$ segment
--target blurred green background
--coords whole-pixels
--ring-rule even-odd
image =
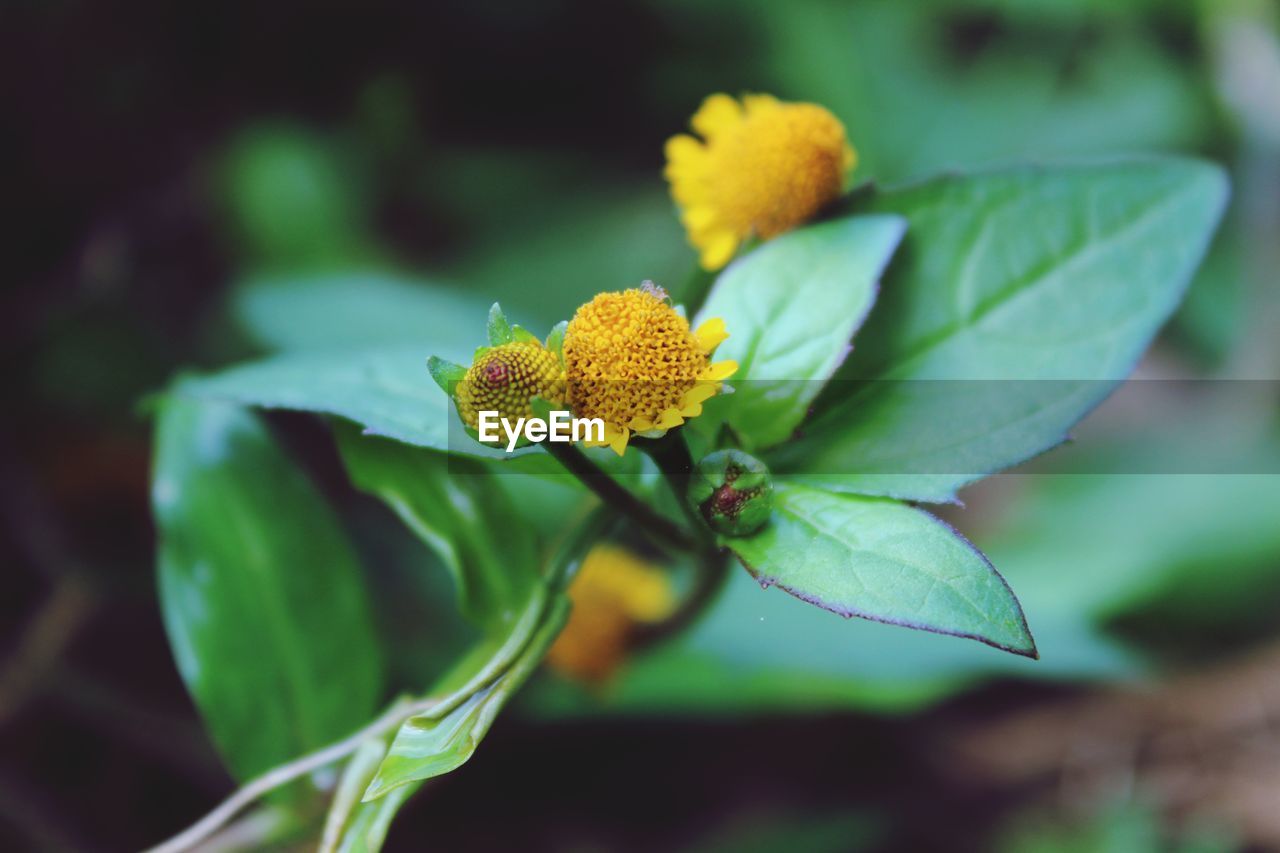
[[[711,91],[763,91],[826,105],[844,121],[860,157],[856,180],[895,184],[942,171],[1156,151],[1203,155],[1231,169],[1233,207],[1183,308],[1139,369],[1141,377],[1274,381],[1280,371],[1280,9],[1275,3],[1064,0],[557,2],[375,4],[342,9],[308,4],[9,3],[0,12],[0,60],[7,119],[0,140],[10,205],[4,284],[3,593],[0,606],[0,848],[129,850],[153,842],[199,815],[232,786],[186,697],[164,638],[154,590],[145,399],[176,373],[279,349],[393,340],[467,349],[493,300],[528,328],[544,330],[594,293],[651,279],[678,287],[694,264],[660,176],[663,146]],[[974,644],[818,614],[782,595],[763,596],[743,573],[693,633],[636,660],[602,696],[547,677],[534,682],[468,767],[425,790],[398,819],[387,849],[698,850],[1203,850],[1280,847],[1280,744],[1273,725],[1280,709],[1280,476],[1073,474],[1136,454],[1148,438],[1118,397],[1082,425],[1077,446],[971,489],[945,515],[987,550],[1021,596],[1045,659],[1027,663]],[[271,421],[341,511],[362,551],[395,689],[423,685],[466,642],[446,576],[382,508],[350,489],[323,430],[301,415]],[[1175,411],[1211,416],[1216,385],[1207,382]]]

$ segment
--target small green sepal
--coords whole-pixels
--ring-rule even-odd
[[[487,333],[490,346],[500,346],[515,341],[515,335],[512,328],[499,304],[495,302],[489,312],[487,324]]]
[[[452,398],[456,384],[464,379],[467,372],[467,368],[436,356],[430,356],[427,362],[428,369],[433,379],[446,394]]]

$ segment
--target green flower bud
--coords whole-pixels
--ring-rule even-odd
[[[741,451],[732,449],[712,452],[697,464],[690,480],[687,498],[714,531],[729,536],[744,536],[756,532],[769,520],[773,502],[773,488],[770,474],[765,465],[757,459]]]

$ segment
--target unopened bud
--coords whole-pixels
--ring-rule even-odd
[[[769,519],[773,502],[773,488],[770,474],[764,463],[740,450],[713,451],[696,465],[689,484],[688,499],[715,532],[730,536],[744,536],[757,532]]]

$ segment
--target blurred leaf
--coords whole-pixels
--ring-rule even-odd
[[[539,321],[529,327],[539,331],[571,316],[577,307],[599,293],[637,286],[648,278],[674,292],[693,261],[669,198],[651,182],[651,190],[603,195],[598,192],[565,195],[558,187],[552,204],[547,200],[521,222],[495,233],[469,254],[456,270],[456,279],[469,282],[474,291],[501,303],[510,315],[526,315]]]
[[[1005,853],[1224,853],[1241,849],[1240,843],[1229,834],[1196,825],[1204,821],[1181,822],[1176,826],[1162,826],[1158,807],[1138,802],[1118,800],[1111,803],[1099,814],[1075,818],[1069,822],[1043,817],[1024,818],[1006,830],[994,848]]]
[[[764,587],[775,586],[798,598],[845,617],[855,616],[885,623],[973,639],[1013,653],[1036,657],[1035,647],[1021,609],[1009,586],[980,552],[947,525],[923,511],[893,501],[830,493],[782,482],[777,486],[774,514],[770,524],[754,537],[726,539],[726,543]]]
[[[1211,97],[1184,56],[1163,46],[1151,21],[1129,16],[1115,0],[1090,2],[1099,8],[1084,13],[1076,0],[1054,2],[1056,9],[1072,5],[1081,21],[1054,21],[1044,0],[1032,0],[1020,17],[1012,14],[1014,3],[934,2],[907,4],[891,0],[867,0],[854,4],[818,2],[755,5],[772,39],[771,64],[781,91],[828,106],[844,121],[860,158],[857,177],[885,181],[912,179],[939,172],[1054,158],[1200,149],[1212,125]],[[1119,26],[1102,26],[1103,10],[1120,19]]]
[[[486,306],[481,300],[425,281],[377,271],[350,271],[302,276],[254,276],[239,284],[233,293],[231,307],[238,324],[259,344],[274,350],[351,349],[394,344],[418,344],[425,352],[468,361],[475,347],[483,341]]]
[[[381,689],[382,655],[374,635],[359,565],[338,521],[302,473],[284,456],[258,418],[235,406],[173,398],[163,402],[157,429],[152,501],[160,539],[158,567],[162,611],[177,665],[215,741],[240,780],[347,734],[371,717]]]
[[[372,257],[374,253],[364,239],[363,205],[348,169],[343,169],[331,148],[318,136],[296,127],[261,125],[239,135],[227,152],[223,167],[231,218],[246,245],[247,253],[259,264],[294,269]]]
[[[506,492],[491,471],[481,463],[360,434],[352,424],[336,424],[335,433],[348,473],[356,487],[382,498],[421,539],[438,554],[453,576],[461,609],[472,620],[484,625],[509,621],[528,599],[532,586],[540,581],[533,532],[517,513]]]
[[[1249,305],[1244,240],[1239,227],[1224,231],[1215,242],[1188,290],[1186,299],[1174,319],[1175,328],[1198,354],[1215,366],[1225,361],[1239,344],[1248,318]]]
[[[1169,159],[1053,169],[1019,169],[965,177],[948,177],[876,196],[869,208],[908,217],[908,235],[874,314],[860,334],[857,351],[817,405],[821,412],[807,424],[805,438],[778,451],[783,468],[815,472],[806,478],[836,490],[936,501],[952,500],[956,489],[985,475],[1015,465],[1065,440],[1067,430],[1101,401],[1130,370],[1179,301],[1221,214],[1228,190],[1221,170],[1206,163]],[[936,380],[970,380],[953,386]]]
[[[567,599],[557,596],[543,614],[542,622],[512,664],[496,679],[470,694],[467,699],[443,717],[423,716],[412,718],[402,725],[365,796],[365,801],[372,801],[393,791],[398,787],[448,773],[469,760],[501,710],[537,667],[564,625],[570,608]]]
[[[901,238],[905,223],[899,216],[851,217],[805,228],[769,242],[734,263],[718,278],[694,326],[710,318],[722,318],[730,337],[716,350],[715,359],[734,359],[739,363],[734,392],[719,410],[751,448],[766,446],[786,440],[804,417],[811,402],[848,353],[851,338],[873,305],[880,275]]]
[[[993,553],[1027,568],[1018,588],[1035,585],[1038,598],[1061,601],[1059,606],[1099,619],[1144,606],[1155,594],[1170,588],[1199,609],[1212,608],[1217,601],[1232,600],[1232,589],[1245,599],[1265,578],[1280,575],[1280,527],[1275,524],[1275,507],[1280,506],[1280,476],[1261,474],[1129,474],[1106,477],[1060,475],[1036,481],[1037,488],[1026,490],[1001,526],[1008,531],[994,542]],[[1245,615],[1229,607],[1217,611],[1224,623]]]

